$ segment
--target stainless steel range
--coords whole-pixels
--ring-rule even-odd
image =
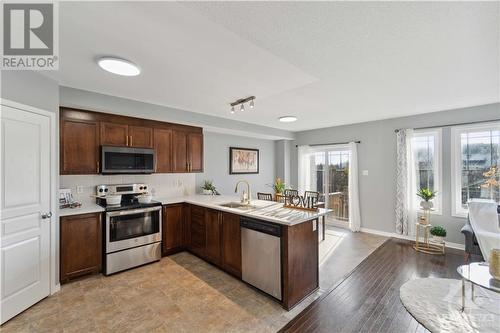
[[[161,248],[162,218],[161,214],[162,206],[160,202],[139,203],[137,197],[148,192],[148,184],[123,184],[121,185],[97,185],[97,203],[105,208],[104,253],[104,274],[107,275],[155,261],[161,260]],[[121,203],[116,205],[110,205],[106,203],[106,196],[111,196],[121,195]]]

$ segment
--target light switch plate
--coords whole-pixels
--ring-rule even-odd
[[[368,176],[369,173],[368,170],[362,170],[362,175],[364,176]]]

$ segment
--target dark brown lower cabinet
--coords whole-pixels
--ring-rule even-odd
[[[221,266],[221,233],[222,213],[219,211],[211,209],[206,209],[205,213],[206,239],[206,244],[205,255],[206,259],[216,265]]]
[[[222,252],[222,267],[228,272],[240,278],[241,278],[241,267],[242,263],[241,254],[241,240],[240,219],[239,215],[223,212],[222,215],[222,235],[221,244]]]
[[[190,236],[190,240],[188,245],[188,249],[200,257],[205,258],[206,240],[206,232],[205,209],[202,207],[192,205],[190,208],[190,217],[189,224]]]
[[[163,255],[168,255],[177,252],[181,251],[183,247],[183,229],[184,215],[183,204],[174,204],[172,205],[167,205],[163,207],[162,226],[162,251]]]
[[[60,282],[64,283],[70,280],[83,275],[98,273],[101,271],[102,261],[102,225],[100,213],[85,214],[61,217],[60,222]]]

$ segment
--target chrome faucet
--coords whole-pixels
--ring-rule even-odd
[[[244,190],[243,193],[241,201],[243,203],[249,205],[251,200],[251,194],[250,185],[248,181],[244,180],[241,180],[236,183],[235,192],[236,193],[238,193],[238,185],[243,182],[244,183],[246,183],[247,187],[247,192],[246,194]]]

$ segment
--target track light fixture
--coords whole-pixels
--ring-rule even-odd
[[[245,111],[245,103],[249,102],[249,105],[250,109],[253,109],[255,105],[253,101],[257,98],[254,96],[250,96],[248,97],[236,100],[235,102],[230,103],[231,109],[231,114],[234,114],[235,112],[235,106],[240,105],[240,111]]]

